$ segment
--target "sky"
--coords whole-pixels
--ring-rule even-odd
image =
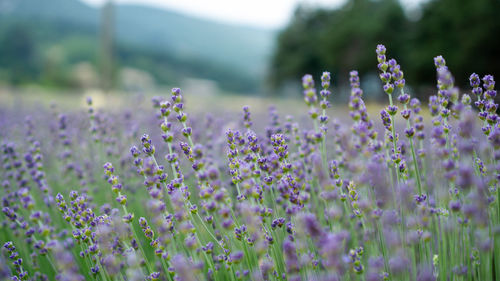
[[[179,12],[185,14],[232,24],[239,24],[272,29],[282,28],[286,25],[291,17],[296,6],[300,3],[307,5],[319,6],[329,8],[334,8],[343,4],[346,0],[249,0],[245,1],[241,0],[112,0],[116,3],[128,3],[141,4],[163,8]],[[403,4],[411,7],[423,1],[424,0],[402,0]],[[92,5],[100,5],[107,0],[81,0]]]

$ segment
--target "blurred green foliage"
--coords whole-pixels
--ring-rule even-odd
[[[17,25],[5,30],[0,30],[0,54],[1,52],[0,61],[0,80],[8,80],[14,83],[21,83],[24,81],[35,79],[41,69],[40,65],[36,60],[37,55],[34,45],[34,40],[30,31],[21,25]],[[12,38],[16,38],[16,40],[12,40]]]
[[[279,34],[277,47],[271,62],[270,84],[277,87],[291,81],[299,81],[304,72],[319,76],[321,70],[329,70],[337,77],[336,82],[344,85],[348,84],[348,72],[355,68],[363,75],[377,71],[375,49],[377,44],[382,43],[388,47],[388,56],[396,58],[404,70],[407,83],[417,89],[416,93],[424,98],[432,92],[424,90],[435,83],[435,72],[432,58],[440,54],[444,56],[459,85],[468,84],[468,77],[471,73],[500,75],[500,0],[431,0],[423,3],[419,11],[405,11],[398,0],[349,0],[339,9],[313,9],[299,5],[289,26]]]
[[[223,90],[242,92],[256,92],[264,75],[265,64],[275,35],[274,31],[238,26],[232,26],[194,18],[168,11],[145,6],[122,4],[114,6],[114,69],[116,73],[125,68],[131,68],[146,72],[160,85],[177,85],[185,78],[193,78],[214,80]],[[77,0],[46,0],[42,1],[22,0],[1,0],[0,8],[0,82],[16,85],[35,83],[52,87],[73,87],[78,86],[74,73],[75,67],[84,62],[90,64],[95,72],[99,74],[102,59],[100,45],[100,11]]]

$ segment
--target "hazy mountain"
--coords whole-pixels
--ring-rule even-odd
[[[4,16],[14,16],[18,18],[25,19],[27,18],[35,20],[50,20],[68,22],[75,24],[93,26],[97,26],[99,14],[97,10],[77,0],[0,0],[0,13]]]
[[[244,71],[250,71],[255,74],[259,71],[263,71],[274,40],[274,32],[267,30],[238,26],[229,25],[195,18],[168,11],[143,6],[131,5],[118,5],[116,11],[117,35],[119,39],[140,45],[146,45],[152,48],[163,50],[168,49],[182,56],[199,56],[241,68]]]
[[[267,60],[272,50],[275,36],[275,31],[248,27],[225,24],[184,15],[166,10],[146,6],[121,4],[114,7],[116,42],[117,46],[124,46],[125,51],[117,51],[117,56],[129,58],[137,55],[141,55],[141,60],[145,59],[151,52],[155,58],[162,57],[164,63],[180,66],[185,61],[194,68],[185,71],[191,75],[211,79],[211,72],[215,69],[224,73],[236,73],[240,76],[246,76],[253,81],[259,81],[265,73]],[[44,27],[43,32],[35,29],[29,31],[46,45],[54,41],[84,36],[86,44],[91,45],[90,40],[95,43],[98,37],[100,10],[77,0],[0,0],[0,28],[10,22],[27,22],[34,26],[39,25]],[[194,65],[195,62],[201,64],[198,71]],[[225,74],[214,74],[220,78]],[[149,67],[148,71],[154,71],[153,67]],[[170,68],[169,73],[176,72]],[[79,45],[73,41],[72,45]]]

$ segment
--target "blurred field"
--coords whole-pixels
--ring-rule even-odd
[[[82,110],[86,108],[86,97],[92,97],[95,107],[114,111],[126,108],[133,110],[151,107],[151,98],[158,96],[166,97],[170,95],[169,89],[161,91],[142,93],[111,92],[105,93],[99,90],[73,91],[50,90],[33,87],[34,88],[14,89],[0,88],[0,103],[2,108],[29,108],[35,106],[42,106],[47,108],[54,104],[67,111]],[[307,113],[307,107],[302,99],[289,97],[273,97],[238,95],[223,93],[208,95],[183,92],[187,106],[191,112],[202,113],[239,113],[244,105],[251,106],[253,113],[257,115],[266,114],[270,106],[275,106],[280,114],[300,116]],[[338,102],[335,93],[330,99],[332,106],[327,113],[334,118],[348,118],[348,109],[346,101]],[[374,118],[378,117],[379,112],[385,105],[378,103],[368,103],[367,107],[369,114]]]

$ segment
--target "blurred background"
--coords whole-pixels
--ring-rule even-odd
[[[348,72],[354,68],[360,72],[367,99],[384,99],[377,73],[375,48],[378,43],[386,44],[389,57],[395,57],[401,65],[412,94],[424,99],[435,91],[434,55],[443,55],[456,79],[457,84],[465,88],[471,73],[500,75],[500,0],[319,0],[315,1],[283,0],[262,1],[198,0],[0,0],[0,95],[28,92],[32,95],[45,91],[69,95],[88,92],[113,93],[161,92],[178,85],[192,95],[235,95],[283,97],[301,97],[300,78],[307,72],[318,78],[323,70],[331,71],[337,92],[347,100]]]

